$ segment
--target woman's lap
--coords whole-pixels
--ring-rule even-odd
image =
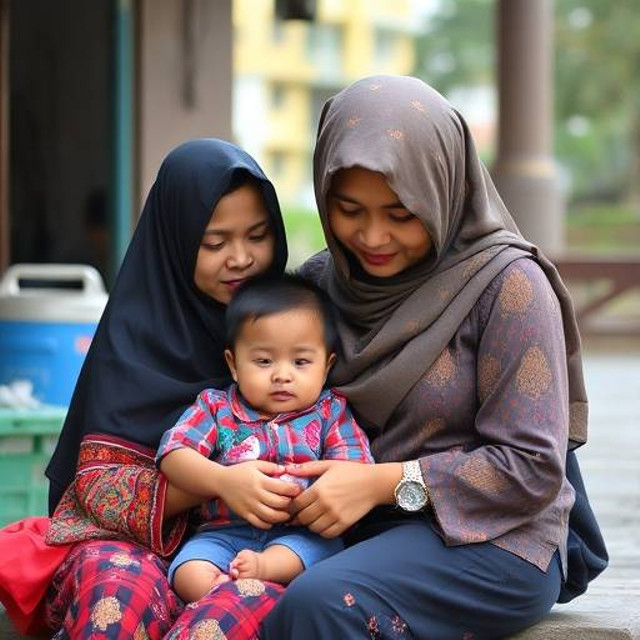
[[[544,617],[556,600],[560,585],[560,568],[555,556],[546,575],[525,561],[488,543],[447,548],[426,521],[412,520],[394,524],[382,532],[307,570],[292,583],[263,624],[261,639],[270,640],[304,637],[310,639],[336,637],[363,638],[414,638],[479,640],[483,638],[501,638],[533,624]]]
[[[47,623],[53,629],[58,629],[54,640],[75,640],[83,638],[118,640],[137,638],[161,639],[184,607],[168,586],[164,563],[154,554],[138,545],[116,541],[94,541],[79,544],[69,555],[54,577],[47,601]]]
[[[558,562],[554,559],[547,574],[511,554],[488,543],[447,548],[426,522],[404,521],[309,569],[293,582],[280,602],[281,586],[249,580],[226,584],[198,603],[185,608],[168,586],[165,565],[157,556],[136,545],[122,542],[94,542],[79,544],[55,575],[46,612],[51,628],[60,628],[55,640],[140,638],[178,640],[194,637],[225,637],[229,640],[255,638],[258,625],[275,604],[274,614],[267,617],[261,637],[265,640],[277,639],[342,637],[357,638],[462,638],[466,640],[504,637],[543,618],[557,598],[560,582]]]
[[[257,640],[259,625],[276,603],[284,588],[279,585],[251,579],[244,579],[225,583],[197,603],[187,606],[164,640],[191,640],[195,638],[211,639],[222,638],[226,640]]]
[[[90,638],[94,640],[161,640],[179,640],[196,637],[225,637],[229,640],[245,640],[256,637],[259,624],[278,599],[283,588],[278,585],[252,580],[241,580],[224,585],[195,605],[185,606],[170,588],[166,578],[166,566],[158,556],[135,544],[116,541],[93,541],[79,544],[69,555],[54,576],[46,606],[47,622],[50,628],[58,630],[53,640],[78,640]]]

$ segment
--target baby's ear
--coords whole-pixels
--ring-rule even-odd
[[[226,349],[224,353],[225,359],[230,370],[233,379],[236,383],[238,381],[236,368],[235,363],[235,358],[233,353],[230,349]]]
[[[325,379],[328,374],[331,368],[335,363],[337,359],[336,353],[332,353],[328,356],[327,360],[325,374]]]

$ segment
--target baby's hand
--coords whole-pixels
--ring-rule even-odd
[[[259,460],[222,467],[218,492],[220,497],[232,511],[252,525],[262,529],[270,529],[274,524],[287,522],[290,518],[289,508],[292,500],[301,493],[301,489],[294,483],[281,481],[279,477],[285,469],[281,465]]]

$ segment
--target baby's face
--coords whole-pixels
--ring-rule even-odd
[[[269,418],[282,413],[303,410],[314,404],[319,396],[334,358],[333,354],[329,354],[325,345],[323,323],[318,313],[311,309],[301,308],[267,316],[246,322],[239,335],[233,353],[227,351],[227,358],[234,378],[245,400],[264,417]]]

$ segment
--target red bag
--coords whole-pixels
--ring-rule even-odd
[[[47,629],[44,623],[44,599],[53,576],[75,544],[55,546],[45,544],[45,538],[51,519],[44,517],[29,517],[0,529],[0,600],[6,609],[8,616],[18,630],[24,634],[36,635],[46,633]]]

